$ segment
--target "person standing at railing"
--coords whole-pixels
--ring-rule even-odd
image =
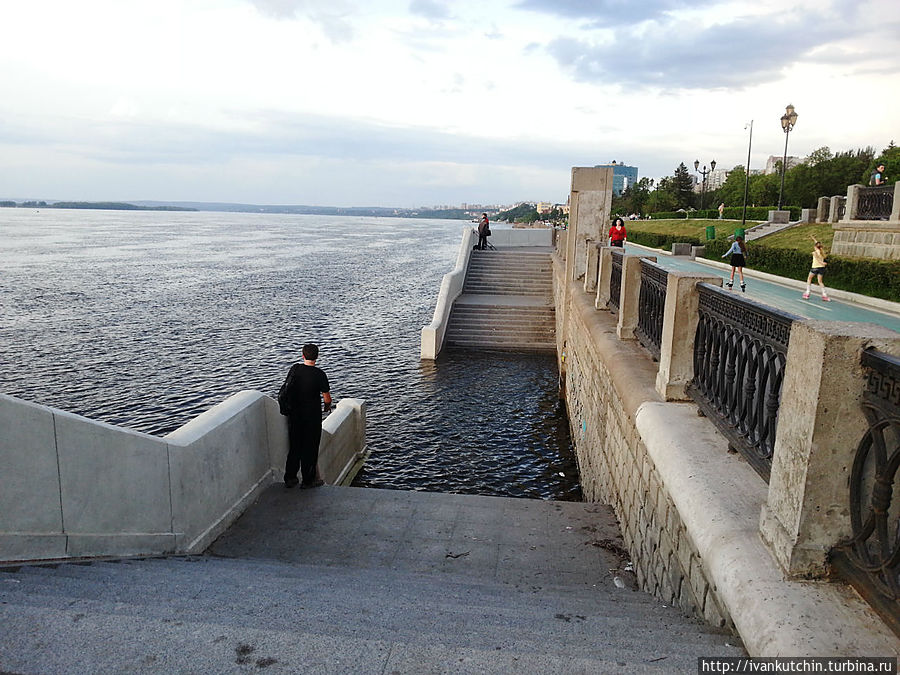
[[[885,169],[885,165],[883,163],[878,165],[871,175],[869,185],[872,186],[877,186],[882,185],[886,183]]]
[[[812,254],[812,265],[807,280],[806,289],[802,296],[804,300],[809,298],[811,285],[814,277],[816,277],[820,287],[823,301],[830,301],[825,289],[823,281],[823,276],[826,270],[827,262],[826,253],[823,246],[819,241],[814,239],[814,248]]]
[[[734,241],[729,249],[722,257],[724,258],[730,255],[731,274],[730,279],[726,284],[729,289],[733,288],[735,271],[737,270],[740,281],[740,287],[742,292],[746,292],[746,287],[743,275],[743,268],[746,263],[747,249],[742,236],[736,236]]]
[[[478,243],[476,248],[479,250],[486,250],[488,246],[487,239],[491,234],[488,217],[486,213],[483,213],[477,229],[479,237]]]
[[[624,221],[621,217],[617,217],[608,232],[610,246],[624,247],[624,245],[627,239],[627,235]]]
[[[285,488],[293,488],[299,484],[298,469],[302,477],[301,489],[321,486],[323,482],[317,475],[318,453],[322,430],[322,412],[330,411],[332,401],[328,379],[325,373],[315,365],[319,351],[316,344],[305,344],[302,349],[303,361],[292,366],[278,394],[280,413],[288,417],[289,446],[284,475]]]

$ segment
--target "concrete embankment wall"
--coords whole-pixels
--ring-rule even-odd
[[[659,367],[637,341],[618,338],[616,318],[607,311],[597,311],[594,293],[584,291],[582,282],[566,283],[566,261],[558,255],[554,257],[554,286],[560,366],[572,436],[578,460],[585,500],[609,503],[615,510],[641,588],[695,616],[737,633],[752,656],[863,656],[900,654],[900,642],[853,590],[841,584],[788,580],[760,536],[760,515],[767,500],[768,486],[738,454],[728,453],[728,442],[691,402],[665,401],[654,385]]]
[[[282,474],[288,445],[286,418],[279,414],[277,401],[259,392],[243,390],[163,438],[148,435],[0,394],[0,561],[93,556],[200,552],[236,519],[259,492]],[[344,399],[324,422],[319,467],[327,482],[341,482],[365,453],[365,402],[357,399]]]

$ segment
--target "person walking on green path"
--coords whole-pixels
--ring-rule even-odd
[[[725,284],[729,289],[733,288],[735,271],[737,270],[739,276],[741,291],[746,293],[746,286],[743,275],[743,268],[746,262],[747,249],[742,236],[736,236],[734,241],[729,249],[722,257],[724,258],[730,255],[731,275],[729,281]]]
[[[826,254],[823,245],[819,241],[814,239],[814,247],[812,253],[812,265],[807,280],[806,289],[802,296],[804,300],[809,298],[811,286],[814,277],[816,277],[821,291],[823,301],[830,301],[825,289],[823,278],[827,265]]]

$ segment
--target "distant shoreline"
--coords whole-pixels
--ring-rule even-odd
[[[414,209],[379,207],[343,207],[292,205],[263,205],[232,203],[204,202],[154,202],[150,201],[124,202],[83,202],[61,201],[57,202],[32,200],[17,202],[12,200],[0,201],[0,207],[15,208],[39,208],[162,211],[194,212],[199,211],[278,214],[416,218],[423,218],[457,220],[468,220],[485,210],[482,206],[475,210],[467,209],[432,209],[424,208]]]

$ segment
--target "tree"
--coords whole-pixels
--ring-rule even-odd
[[[693,183],[693,179],[682,161],[675,170],[673,186],[674,186],[674,194],[679,208],[688,208],[692,206],[694,200]]]

